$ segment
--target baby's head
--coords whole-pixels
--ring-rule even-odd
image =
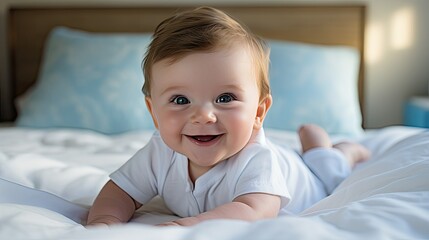
[[[187,156],[190,161],[190,169],[198,168],[197,172],[201,174],[218,163],[236,154],[248,144],[262,126],[263,120],[271,104],[271,98],[268,79],[268,62],[269,50],[261,39],[255,36],[226,14],[213,8],[204,7],[180,13],[162,22],[156,29],[144,61],[145,81],[143,91],[146,96],[146,103],[154,122],[164,142],[173,150]]]
[[[146,97],[151,97],[152,68],[154,64],[162,60],[168,59],[172,63],[178,61],[190,54],[198,52],[212,52],[223,48],[227,48],[231,47],[235,44],[241,44],[248,48],[253,61],[257,84],[260,90],[260,101],[263,101],[270,93],[269,79],[268,75],[269,59],[269,49],[263,40],[259,37],[253,34],[246,28],[224,12],[210,7],[202,7],[183,12],[175,15],[165,20],[159,24],[154,33],[152,41],[147,51],[143,64],[143,69],[145,80],[142,90]]]

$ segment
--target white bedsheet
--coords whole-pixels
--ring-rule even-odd
[[[368,131],[360,141],[371,149],[373,153],[371,160],[359,166],[336,190],[333,194],[308,209],[298,216],[290,216],[254,222],[227,220],[216,220],[208,221],[192,227],[157,227],[149,225],[175,218],[166,210],[158,199],[137,214],[131,223],[107,228],[86,228],[56,211],[32,205],[36,197],[28,198],[28,202],[9,202],[4,199],[17,199],[7,190],[0,191],[0,199],[4,200],[0,205],[0,239],[187,239],[287,239],[429,239],[429,131],[404,127],[390,127],[379,130]],[[101,188],[108,179],[107,175],[123,163],[149,139],[151,132],[130,133],[114,136],[103,135],[89,131],[60,129],[54,130],[40,130],[9,127],[0,129],[0,178],[32,188],[42,190],[56,195],[84,208],[88,208]],[[291,133],[267,130],[267,134],[280,141],[295,147],[299,146],[296,135]]]

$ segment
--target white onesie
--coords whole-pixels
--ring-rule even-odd
[[[251,143],[238,153],[227,160],[221,162],[197,179],[194,185],[189,177],[187,157],[169,148],[163,141],[159,133],[155,132],[150,141],[119,169],[110,175],[112,180],[138,202],[145,204],[157,195],[161,196],[170,210],[181,217],[194,216],[222,205],[233,201],[236,197],[248,193],[265,193],[280,196],[282,201],[280,214],[295,214],[300,212],[328,195],[331,191],[350,171],[347,167],[343,155],[332,149],[316,149],[308,152],[308,160],[305,153],[302,159],[294,150],[285,146],[280,146],[269,141],[265,137],[264,131],[262,129]],[[308,168],[313,166],[318,167],[325,164],[336,165],[332,168],[312,169],[315,174]],[[321,181],[318,177],[327,177],[327,181]],[[335,172],[335,176],[331,176],[331,172]],[[305,165],[303,158],[307,160]]]

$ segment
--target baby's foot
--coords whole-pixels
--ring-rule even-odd
[[[335,144],[333,147],[341,151],[349,162],[351,167],[354,167],[357,163],[362,162],[368,160],[371,154],[369,150],[361,144],[348,142],[340,142],[342,143]]]
[[[329,136],[325,130],[318,126],[313,124],[304,124],[306,125],[302,125],[299,129],[298,132],[300,139],[303,153],[313,148],[320,147],[324,147],[328,148],[332,147],[332,143],[329,137]]]

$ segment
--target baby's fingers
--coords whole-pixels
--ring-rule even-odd
[[[179,224],[173,221],[169,221],[171,222],[166,222],[159,224],[155,225],[158,226],[162,226],[160,227],[169,226],[180,226]]]

